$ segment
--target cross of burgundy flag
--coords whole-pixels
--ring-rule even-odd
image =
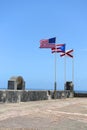
[[[73,58],[73,55],[71,53],[75,50],[72,49],[65,52],[62,52],[61,56],[60,54],[61,57],[66,55],[72,58]]]

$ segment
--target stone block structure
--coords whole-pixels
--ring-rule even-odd
[[[74,86],[72,81],[68,81],[65,83],[64,90],[68,90],[73,91],[74,90]]]
[[[25,90],[25,82],[22,76],[19,76],[15,77],[11,77],[8,81],[8,89],[13,90]]]

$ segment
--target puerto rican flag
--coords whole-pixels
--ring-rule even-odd
[[[65,44],[57,44],[56,43],[55,48],[50,49],[52,50],[52,54],[53,53],[65,52]]]

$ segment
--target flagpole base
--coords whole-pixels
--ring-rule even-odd
[[[54,90],[55,92],[57,88],[57,84],[55,80],[54,85]]]
[[[54,95],[53,93],[54,99],[56,99],[56,96],[57,84],[58,83],[54,82]]]

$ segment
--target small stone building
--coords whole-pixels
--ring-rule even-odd
[[[74,86],[72,81],[67,81],[65,85],[65,90],[69,90],[73,91],[74,90]]]
[[[8,81],[8,89],[15,90],[25,90],[25,82],[22,76],[19,76],[15,77],[11,77]]]

